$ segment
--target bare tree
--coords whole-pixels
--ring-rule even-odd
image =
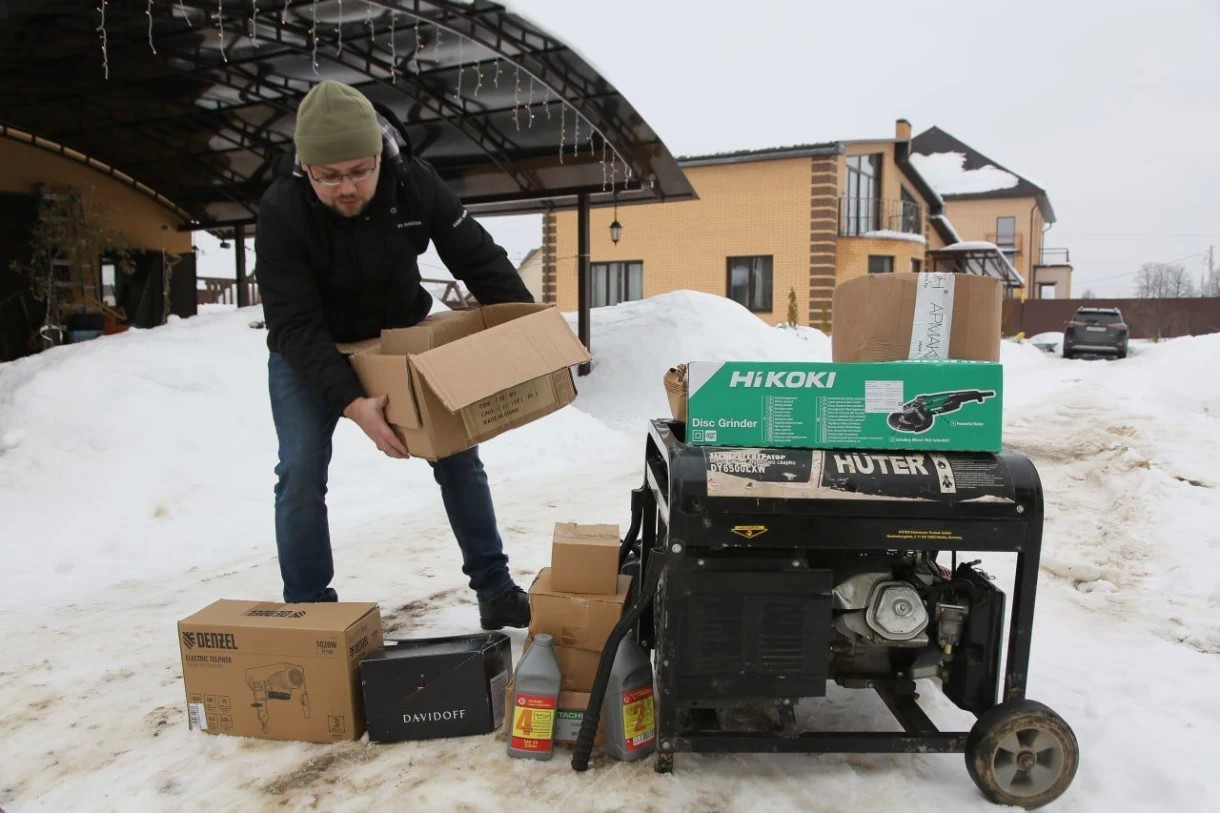
[[[1096,295],[1094,291],[1090,288],[1084,290],[1079,297],[1081,299],[1095,299]]]
[[[1168,264],[1148,263],[1141,266],[1136,278],[1136,294],[1137,298],[1156,299],[1191,298],[1199,296],[1193,280],[1188,275],[1184,266],[1177,264]]]

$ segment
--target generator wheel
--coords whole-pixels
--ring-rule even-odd
[[[965,759],[968,772],[984,796],[991,802],[1031,809],[1043,806],[1059,797],[1071,783],[1078,768],[1079,748],[1073,731],[1063,719],[1045,705],[1029,700],[1012,700],[998,705],[979,717],[968,735],[965,746]]]

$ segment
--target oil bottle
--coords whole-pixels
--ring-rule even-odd
[[[516,671],[512,698],[511,725],[507,742],[507,752],[510,757],[540,760],[550,760],[553,754],[553,738],[555,717],[561,685],[561,672],[553,646],[552,635],[540,634],[533,638],[532,645],[525,654]]]
[[[605,746],[607,753],[620,760],[631,761],[652,754],[656,746],[656,733],[653,688],[653,675],[650,661],[641,646],[628,634],[623,638],[618,647],[603,702],[603,710],[606,727]]]

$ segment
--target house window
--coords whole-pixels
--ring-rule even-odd
[[[626,301],[639,300],[643,298],[643,261],[627,261],[623,262],[591,263],[592,307],[599,307],[617,304]]]
[[[772,308],[772,290],[773,260],[772,256],[728,257],[727,268],[727,285],[729,298],[756,312],[770,312]]]
[[[911,261],[911,265],[910,269],[912,273],[920,273],[922,269],[922,262],[920,259],[912,258]]]
[[[1016,217],[998,217],[996,223],[996,246],[1003,250],[1006,249],[1010,250],[1015,249],[1016,239]]]
[[[1038,299],[1055,299],[1056,287],[1055,283],[1040,283],[1038,286]]]
[[[852,156],[846,157],[846,192],[841,215],[844,235],[858,235],[879,229],[880,197],[879,198],[881,154],[876,154]]]
[[[894,257],[890,256],[876,255],[870,255],[868,259],[868,273],[893,273]]]

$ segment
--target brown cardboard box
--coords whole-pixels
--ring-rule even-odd
[[[617,591],[619,550],[620,546],[619,527],[612,524],[584,525],[569,522],[554,524],[551,564],[551,590],[568,593],[614,595]]]
[[[617,592],[612,595],[573,594],[555,590],[552,584],[550,568],[544,568],[537,576],[529,591],[532,618],[529,629],[531,634],[549,633],[558,647],[573,648],[600,653],[610,633],[621,618],[631,576],[617,576]]]
[[[553,738],[555,743],[574,747],[591,697],[587,692],[561,691],[557,704]],[[605,731],[605,716],[603,711],[600,715],[599,725],[593,744],[596,750],[604,745]],[[510,681],[505,692],[505,709],[511,709],[515,681]],[[505,734],[511,724],[511,715],[505,714]]]
[[[339,346],[348,355],[367,395],[388,395],[387,419],[395,426],[413,456],[435,461],[560,409],[577,397],[569,367],[591,359],[554,305],[524,303],[509,303],[437,314],[410,328],[383,331],[379,340]]]
[[[180,621],[178,627],[189,724],[210,734],[228,734],[278,740],[297,740],[323,743],[360,738],[366,730],[357,665],[362,658],[382,646],[381,618],[376,603],[287,604],[247,601],[221,600]]]
[[[587,692],[591,691],[601,656],[601,650],[594,651],[586,649],[553,644],[561,672],[561,689],[566,692]],[[533,641],[534,634],[532,631],[527,637],[523,650],[527,652]]]
[[[835,289],[833,301],[832,355],[834,362],[875,362],[913,359],[999,361],[1002,305],[1002,284],[1000,280],[976,275],[928,273],[891,273],[862,276],[842,283]]]

